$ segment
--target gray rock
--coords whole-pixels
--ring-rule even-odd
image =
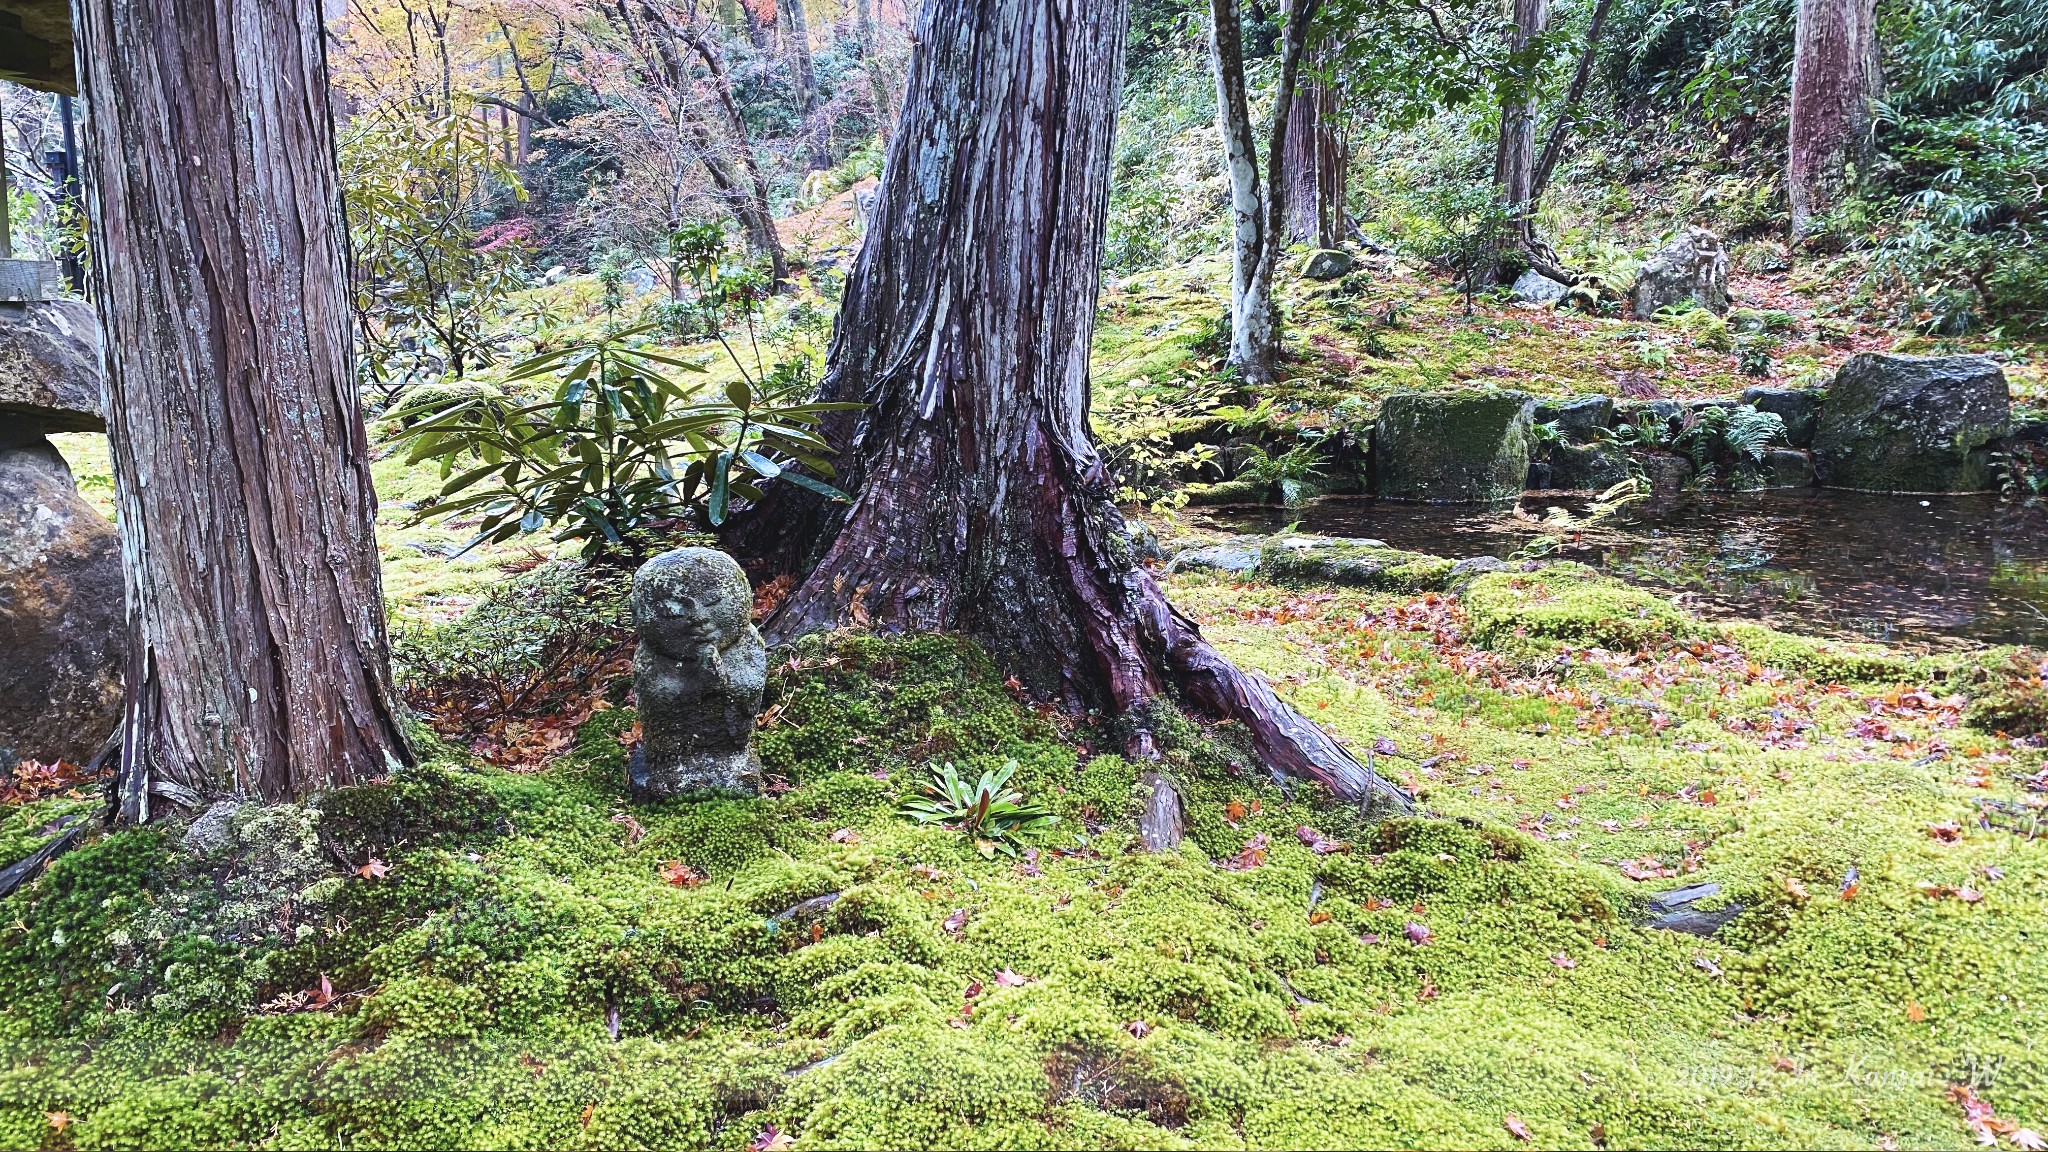
[[[1763,461],[1753,464],[1746,464],[1738,470],[1738,486],[1747,490],[1801,488],[1813,486],[1815,476],[1814,466],[1807,452],[1789,448],[1766,449]]]
[[[1521,302],[1542,305],[1553,305],[1569,292],[1569,287],[1530,268],[1524,271],[1512,285],[1511,290],[1513,297]]]
[[[1851,357],[1839,370],[1822,406],[1812,446],[1821,483],[1829,487],[1898,492],[1968,492],[1990,490],[1996,484],[1988,447],[2005,429],[2010,417],[2010,389],[1998,363],[1981,355],[1927,357],[1865,353]]]
[[[242,803],[232,798],[223,798],[212,804],[190,824],[182,840],[183,847],[189,853],[202,859],[208,859],[224,853],[236,845],[237,839],[234,828],[234,819]]]
[[[1508,571],[1513,567],[1499,557],[1487,556],[1462,558],[1454,563],[1450,572],[1450,581],[1454,583],[1485,573]]]
[[[122,702],[122,668],[125,649],[124,590],[119,541],[114,526],[80,498],[67,464],[49,441],[36,437],[29,443],[0,449],[0,655],[0,764],[26,759],[83,763],[96,755],[117,726]]]
[[[1615,426],[1638,423],[1645,417],[1658,422],[1668,421],[1685,415],[1686,407],[1682,402],[1670,399],[1656,399],[1643,401],[1625,401],[1616,405]]]
[[[1651,914],[1643,926],[1704,937],[1709,936],[1731,922],[1745,910],[1743,905],[1732,903],[1717,909],[1703,910],[1693,907],[1698,901],[1718,895],[1721,891],[1720,884],[1704,883],[1651,896],[1648,903]]]
[[[1288,535],[1266,543],[1257,570],[1262,577],[1282,584],[1329,584],[1397,591],[1433,591],[1445,588],[1453,565],[1446,559],[1394,549],[1375,539]]]
[[[1531,430],[1534,401],[1527,394],[1516,391],[1466,391],[1447,393],[1396,393],[1385,399],[1374,433],[1373,468],[1378,494],[1389,498],[1451,502],[1478,502],[1510,499],[1522,492],[1533,448]]]
[[[766,650],[751,620],[752,590],[740,566],[727,554],[713,549],[692,547],[673,550],[649,560],[635,575],[631,599],[634,622],[640,639],[635,658],[634,689],[643,739],[629,768],[629,789],[636,800],[652,800],[698,792],[759,794],[761,768],[751,743],[765,688]]]
[[[1620,452],[1598,444],[1559,444],[1552,447],[1550,458],[1550,482],[1556,489],[1579,491],[1603,491],[1625,480],[1628,475],[1626,460]]]
[[[1355,261],[1349,253],[1339,249],[1323,249],[1313,253],[1304,259],[1300,267],[1300,275],[1308,279],[1321,280],[1332,280],[1351,272],[1355,266]]]
[[[1796,449],[1811,446],[1817,423],[1820,394],[1814,390],[1761,387],[1749,387],[1741,395],[1741,402],[1762,411],[1778,414],[1785,422],[1787,443]]]
[[[10,427],[17,431],[15,442],[46,432],[105,431],[103,383],[98,357],[98,328],[93,310],[82,302],[69,300],[0,305],[0,437]]]
[[[1684,457],[1665,453],[1653,453],[1643,458],[1642,465],[1654,499],[1667,499],[1678,495],[1694,476],[1695,470],[1691,462]]]
[[[1700,227],[1688,227],[1645,262],[1628,296],[1635,316],[1647,319],[1660,309],[1690,300],[1715,314],[1726,314],[1731,304],[1727,283],[1728,257],[1718,236]]]
[[[1140,559],[1153,560],[1164,559],[1157,533],[1141,520],[1126,519],[1126,535],[1131,545],[1133,555]]]
[[[1537,423],[1556,423],[1560,432],[1568,439],[1582,443],[1591,441],[1600,430],[1612,424],[1616,408],[1612,398],[1601,395],[1590,395],[1565,401],[1544,402],[1537,405],[1532,418]]]
[[[1259,538],[1253,537],[1248,540],[1241,538],[1228,543],[1190,548],[1179,552],[1169,564],[1166,571],[1211,571],[1231,573],[1250,572],[1258,568],[1261,554]]]

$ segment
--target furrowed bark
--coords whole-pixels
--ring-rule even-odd
[[[165,796],[188,806],[220,793],[280,800],[377,777],[408,759],[389,671],[367,446],[355,388],[342,221],[319,7],[248,0],[194,0],[157,4],[83,0],[76,6],[79,57],[95,106],[86,128],[95,293],[104,338],[110,433],[126,574],[131,656],[122,749],[122,815],[146,821]]]
[[[1867,164],[1872,143],[1871,107],[1881,81],[1877,58],[1875,0],[1797,0],[1787,176],[1792,229],[1795,241],[1808,235],[1814,218],[1833,208],[1846,190],[1851,167]]]
[[[1344,134],[1339,124],[1336,92],[1319,77],[1312,77],[1302,84],[1291,102],[1284,149],[1286,234],[1289,240],[1323,249],[1336,248],[1344,236],[1346,182],[1349,156]]]
[[[1537,99],[1533,89],[1515,94],[1502,103],[1494,180],[1500,201],[1509,213],[1509,234],[1503,247],[1531,255],[1538,251],[1533,226],[1536,115]],[[1547,29],[1549,17],[1548,0],[1513,0],[1514,25],[1511,47],[1515,53],[1526,51],[1533,40]],[[1504,278],[1504,267],[1496,263],[1493,278]]]
[[[1224,661],[1133,559],[1108,474],[1087,433],[1088,366],[1104,234],[1114,116],[1120,92],[1125,9],[1122,0],[929,0],[920,22],[905,104],[859,260],[846,289],[820,397],[866,405],[828,420],[825,437],[838,448],[836,483],[854,496],[850,505],[833,507],[790,485],[774,485],[728,537],[767,571],[808,575],[767,626],[773,639],[846,623],[900,630],[955,630],[974,635],[1034,690],[1072,710],[1123,714],[1172,689],[1198,712],[1244,724],[1261,759],[1277,770],[1322,781],[1346,800],[1376,797],[1404,809],[1408,802],[1275,696],[1268,684]]]

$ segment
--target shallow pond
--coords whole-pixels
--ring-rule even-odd
[[[1556,553],[1637,583],[1691,591],[1697,609],[1806,630],[1821,630],[1883,640],[2048,644],[2048,514],[2015,512],[1991,496],[1915,497],[1813,489],[1769,492],[1689,494],[1675,502],[1636,505],[1588,530],[1559,532],[1538,522],[1553,505],[1580,513],[1586,500],[1557,493],[1530,493],[1516,506],[1431,505],[1336,497],[1297,509],[1212,509],[1206,517],[1214,526],[1237,531],[1272,531],[1298,520],[1300,532],[1376,538],[1399,548],[1445,556],[1514,555],[1542,535],[1558,537]]]

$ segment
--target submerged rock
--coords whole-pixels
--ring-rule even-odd
[[[1631,308],[1636,317],[1649,318],[1661,309],[1689,301],[1715,314],[1727,313],[1731,303],[1727,282],[1728,257],[1719,237],[1704,228],[1687,227],[1645,262],[1629,294]]]
[[[1667,499],[1678,495],[1694,477],[1695,470],[1690,460],[1681,456],[1663,453],[1654,453],[1643,458],[1642,466],[1653,499]]]
[[[1898,492],[1975,492],[1997,486],[1988,447],[2005,429],[2010,417],[2010,391],[1998,362],[1979,355],[1928,357],[1865,353],[1851,357],[1837,373],[1820,413],[1812,446],[1821,483],[1829,487]]]
[[[713,549],[692,547],[673,550],[648,561],[634,576],[631,598],[634,623],[640,639],[635,658],[634,689],[643,737],[629,768],[629,789],[636,800],[653,800],[696,792],[714,791],[752,795],[760,791],[761,764],[751,745],[765,685],[766,655],[763,640],[751,621],[752,590],[741,568],[729,555]]]
[[[53,445],[39,435],[10,447],[0,438],[0,762],[10,766],[19,759],[88,761],[101,749],[118,724],[122,700],[122,668],[125,649],[124,590],[120,543],[114,527],[79,496],[68,466]]]
[[[1532,453],[1532,397],[1517,391],[1467,391],[1447,393],[1395,393],[1385,400],[1375,432],[1373,468],[1378,494],[1389,498],[1446,502],[1480,502],[1512,499],[1522,491]]]

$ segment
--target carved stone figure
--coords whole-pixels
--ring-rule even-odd
[[[635,659],[635,690],[643,740],[629,767],[629,790],[636,800],[654,800],[700,791],[759,794],[760,764],[750,742],[762,701],[766,670],[766,646],[751,621],[752,591],[744,572],[730,556],[711,548],[689,547],[670,551],[648,561],[635,575],[632,594],[633,619],[640,639]]]

